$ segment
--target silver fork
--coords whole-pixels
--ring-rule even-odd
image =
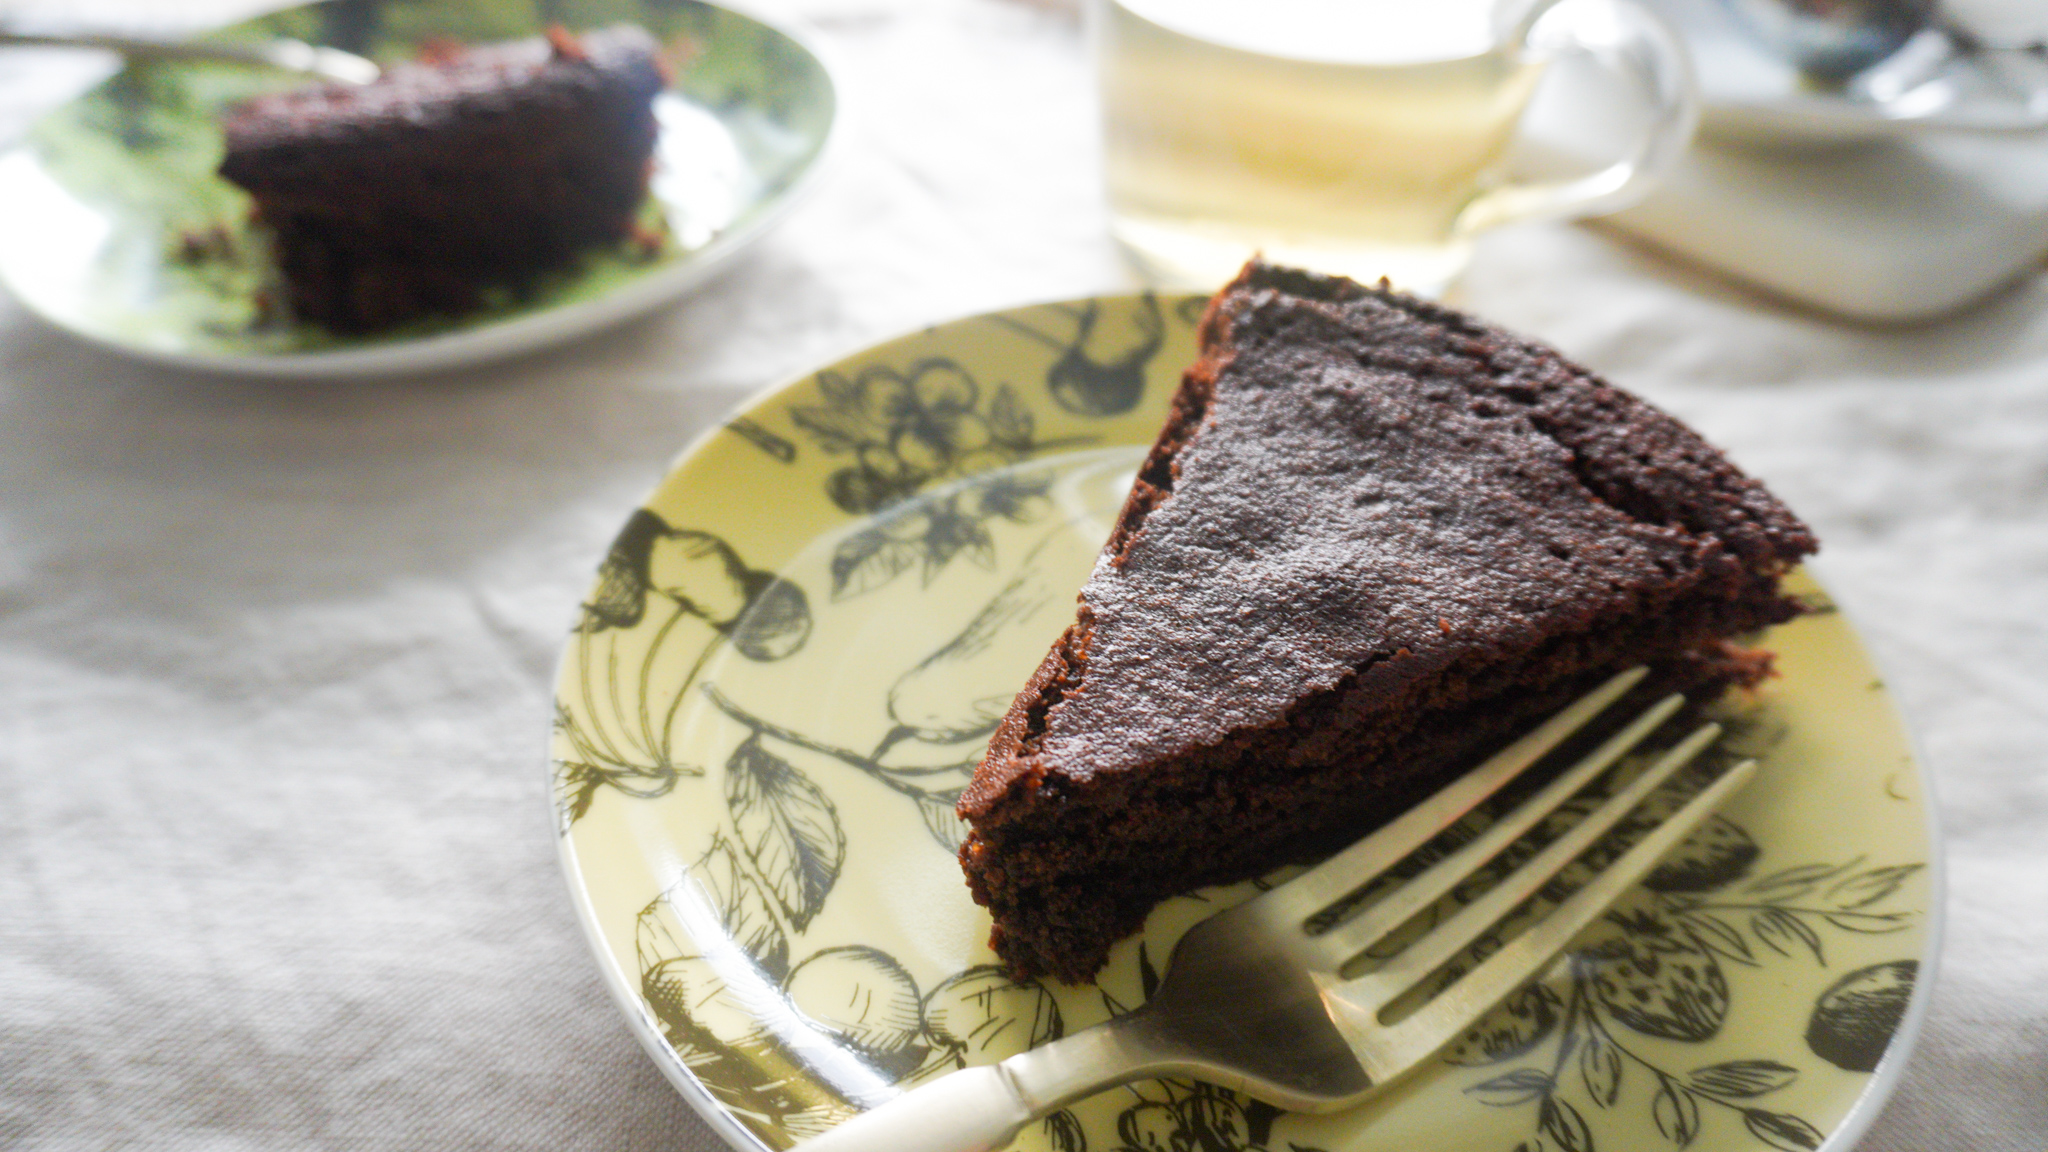
[[[1720,735],[1718,724],[1699,727],[1586,817],[1488,890],[1363,975],[1347,975],[1372,948],[1453,890],[1659,727],[1684,703],[1676,694],[1658,702],[1476,838],[1354,915],[1325,929],[1324,917],[1526,770],[1635,686],[1646,672],[1639,667],[1616,676],[1391,823],[1288,882],[1195,925],[1180,939],[1156,993],[1142,1008],[995,1064],[953,1072],[807,1141],[802,1152],[983,1152],[1006,1145],[1024,1125],[1084,1096],[1130,1081],[1170,1075],[1193,1076],[1298,1111],[1331,1111],[1354,1104],[1423,1062],[1515,988],[1539,976],[1554,956],[1756,772],[1747,760],[1720,776],[1542,918],[1411,1012],[1393,1019],[1389,1013],[1425,993],[1424,983],[1495,924],[1519,910],[1564,868]]]

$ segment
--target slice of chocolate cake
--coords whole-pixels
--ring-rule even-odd
[[[424,316],[457,314],[476,309],[486,288],[521,289],[545,272],[565,267],[587,248],[627,238],[646,190],[656,126],[651,103],[666,81],[652,37],[636,27],[619,26],[576,38],[560,31],[525,41],[438,49],[428,61],[395,66],[369,86],[324,85],[260,97],[234,108],[225,120],[226,152],[220,175],[251,192],[257,215],[272,232],[293,315],[345,334],[366,333]]]
[[[1344,280],[1253,264],[1211,304],[1201,326],[1203,356],[1187,373],[1068,629],[1013,704],[957,810],[973,829],[960,854],[974,897],[994,914],[993,946],[1014,972],[1086,980],[1160,899],[1204,885],[1239,881],[1344,844],[1384,822],[1495,746],[1614,670],[1648,662],[1664,685],[1705,691],[1762,674],[1766,660],[1726,641],[1797,614],[1778,579],[1816,544],[1803,524],[1684,425],[1541,347],[1439,306]]]

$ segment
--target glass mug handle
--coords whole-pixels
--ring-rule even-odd
[[[1623,75],[1647,100],[1650,116],[1642,138],[1626,157],[1592,173],[1560,181],[1506,184],[1483,193],[1466,206],[1453,225],[1460,239],[1508,223],[1537,219],[1600,214],[1632,205],[1678,160],[1690,142],[1699,117],[1699,100],[1689,55],[1667,23],[1635,0],[1574,0],[1572,5],[1545,23],[1542,49],[1581,49],[1609,71]],[[1529,52],[1539,25],[1563,0],[1539,0],[1521,18],[1503,46],[1508,52]]]

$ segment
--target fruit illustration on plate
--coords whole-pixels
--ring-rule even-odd
[[[704,1039],[727,1048],[747,1046],[765,1040],[758,1015],[737,992],[727,978],[703,956],[682,956],[665,959],[643,973],[642,992],[657,1017],[673,1028],[702,1033]]]
[[[1047,390],[1061,407],[1076,414],[1093,417],[1115,416],[1132,410],[1143,396],[1145,368],[1165,344],[1164,318],[1157,298],[1147,293],[1136,310],[1105,310],[1100,301],[1090,300],[1078,305],[1055,305],[1047,310],[1053,327],[1064,330],[1058,333],[999,314],[990,319],[1028,338],[1054,349],[1057,355],[1044,377]]]
[[[816,377],[818,404],[792,407],[789,418],[827,454],[849,458],[825,479],[825,496],[844,513],[872,519],[839,543],[831,563],[831,600],[838,601],[878,589],[916,568],[927,585],[958,557],[989,568],[995,561],[991,522],[1030,522],[1045,510],[1050,479],[1009,468],[1074,441],[1038,439],[1034,415],[1007,383],[986,388],[959,364],[947,358],[925,358],[903,367],[870,364],[851,376],[827,370]]]
[[[1657,910],[1636,910],[1609,914],[1609,921],[1622,929],[1620,934],[1587,953],[1597,962],[1590,990],[1618,1021],[1643,1034],[1673,1040],[1696,1042],[1714,1037],[1725,1019],[1730,1001],[1728,984],[1713,954]]]
[[[991,1063],[1061,1037],[1065,1026],[1054,998],[1035,981],[1017,982],[996,965],[982,965],[960,972],[933,989],[924,1008],[927,1034],[934,1048],[952,1057],[956,1067]]]
[[[1818,998],[1805,1033],[1806,1044],[1818,1056],[1847,1071],[1870,1072],[1877,1067],[1911,999],[1917,973],[1917,961],[1906,960],[1878,964],[1852,972],[1837,981]]]
[[[1496,1063],[1525,1053],[1547,1037],[1558,1023],[1563,1005],[1558,994],[1544,984],[1532,984],[1513,994],[1446,1050],[1444,1058],[1449,1063],[1468,1066]]]
[[[887,953],[862,945],[823,948],[791,966],[789,922],[781,900],[760,875],[760,863],[720,835],[706,854],[684,871],[683,878],[639,913],[637,938],[642,998],[678,1057],[712,1095],[766,1138],[780,1141],[825,1130],[860,1109],[831,1085],[805,1073],[805,1050],[828,1044],[854,1053],[889,1080],[899,1080],[924,1062],[928,1053],[920,993],[911,975]]]
[[[1164,1090],[1166,1099],[1146,1099],[1124,1110],[1116,1120],[1117,1152],[1260,1152],[1283,1145],[1273,1138],[1272,1128],[1280,1110],[1222,1088],[1202,1082],[1167,1080],[1141,1091]],[[1298,1152],[1319,1152],[1289,1140],[1284,1146]]]
[[[853,945],[824,949],[801,962],[791,971],[784,988],[792,1007],[817,1027],[849,1045],[889,1079],[899,1079],[922,1064],[927,1050],[923,1042],[923,1008],[914,979],[892,957],[872,947]]]
[[[671,755],[672,711],[625,707],[615,689],[621,668],[638,668],[642,684],[649,682],[666,655],[695,641],[699,666],[724,640],[749,661],[770,662],[790,657],[806,643],[813,624],[808,598],[800,586],[746,564],[732,546],[712,533],[673,527],[657,513],[642,508],[628,521],[601,564],[598,587],[584,606],[571,653],[578,686],[558,700],[555,727],[560,738],[555,760],[562,829],[585,816],[602,787],[638,800],[666,796],[681,778],[703,775],[703,768]],[[695,675],[694,669],[684,679],[683,691]]]
[[[802,589],[767,572],[750,568],[730,545],[712,533],[672,527],[657,513],[639,508],[615,540],[600,570],[600,584],[584,611],[586,631],[636,626],[645,615],[651,595],[660,595],[683,612],[708,622],[750,660],[779,661],[798,650],[807,638],[812,624],[808,601]]]
[[[1659,892],[1700,892],[1722,887],[1744,876],[1760,855],[1760,848],[1744,830],[1721,816],[1713,816],[1690,834],[1643,882],[1644,887]]]

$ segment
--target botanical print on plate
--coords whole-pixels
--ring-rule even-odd
[[[1012,981],[997,967],[953,856],[963,830],[951,810],[997,720],[1062,628],[1186,362],[1201,301],[1125,296],[962,319],[861,353],[771,394],[698,443],[614,540],[562,660],[553,762],[565,862],[610,980],[664,1069],[733,1139],[781,1148],[947,1071],[999,1059],[1127,1010],[1149,995],[1180,931],[1259,888],[1255,883],[1168,900],[1091,987]],[[1421,1071],[1357,1110],[1297,1116],[1193,1079],[1150,1082],[1100,1094],[1029,1128],[1019,1145],[1073,1152],[1358,1152],[1440,1146],[1448,1124],[1462,1147],[1518,1150],[1813,1148],[1846,1121],[1907,1011],[1929,933],[1928,839],[1917,768],[1847,623],[1811,584],[1800,586],[1819,611],[1769,634],[1784,676],[1715,707],[1729,731],[1715,757],[1758,756],[1761,777],[1551,968]],[[1485,824],[1480,812],[1404,867],[1417,867]],[[1625,784],[1641,757],[1617,765],[1599,791]],[[1494,871],[1535,850],[1520,844]]]

